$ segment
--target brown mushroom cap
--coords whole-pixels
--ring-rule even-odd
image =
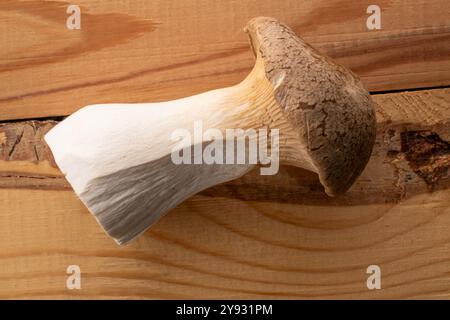
[[[344,192],[349,188],[364,169],[370,157],[375,140],[376,130],[375,113],[370,95],[363,85],[359,77],[346,68],[338,64],[330,58],[323,55],[299,38],[291,29],[272,18],[259,17],[251,20],[246,27],[254,54],[264,62],[266,76],[275,88],[275,98],[289,121],[298,131],[301,143],[307,147],[308,154],[317,170],[320,180],[327,194],[332,196]]]

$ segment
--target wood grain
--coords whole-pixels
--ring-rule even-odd
[[[118,247],[104,233],[74,194],[57,169],[42,137],[57,121],[34,121],[0,123],[0,298],[450,298],[450,205],[450,88],[423,91],[375,95],[378,124],[377,143],[370,162],[363,174],[347,194],[336,198],[328,198],[323,192],[315,175],[293,167],[283,167],[277,176],[259,176],[258,172],[253,172],[235,181],[209,189],[185,202],[167,215],[136,241],[125,247]],[[369,291],[366,286],[366,268],[373,264],[380,265],[382,272],[382,290]],[[80,265],[82,275],[82,290],[66,290],[66,267],[72,264]]]
[[[1,0],[0,6],[0,120],[67,115],[87,104],[115,102],[146,102],[168,100],[234,84],[243,79],[254,63],[243,28],[250,18],[260,15],[273,16],[288,24],[300,35],[323,52],[330,55],[360,75],[368,88],[373,91],[445,86],[450,84],[450,8],[445,0],[376,1],[382,11],[382,30],[370,31],[366,28],[367,8],[373,2],[334,0],[300,1],[295,0],[277,1],[220,1],[192,0],[180,1],[80,0],[76,3],[81,6],[81,30],[68,30],[65,25],[67,5],[74,3],[65,1],[13,0]]]

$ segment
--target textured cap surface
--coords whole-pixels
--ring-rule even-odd
[[[260,17],[251,20],[244,30],[249,34],[252,49],[257,57],[263,59],[267,78],[271,81],[275,89],[275,97],[287,118],[296,129],[302,142],[306,147],[327,194],[332,195],[344,192],[350,187],[365,167],[370,157],[376,134],[376,126],[374,108],[369,94],[358,77],[349,70],[323,55],[302,40],[291,29],[272,18]]]

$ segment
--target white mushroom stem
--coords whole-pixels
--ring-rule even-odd
[[[210,128],[219,129],[226,138],[226,129],[280,129],[280,157],[282,162],[296,165],[315,171],[314,166],[297,140],[296,133],[286,119],[274,98],[274,86],[266,78],[262,61],[258,58],[253,70],[245,80],[236,86],[211,91],[190,97],[162,103],[108,104],[87,106],[68,117],[49,132],[45,138],[53,153],[56,162],[77,194],[107,233],[120,244],[124,244],[144,231],[162,215],[187,198],[211,186],[238,178],[253,168],[255,164],[189,164],[175,165],[170,156],[179,142],[173,141],[172,133],[181,129],[189,130],[194,137],[194,122],[201,122],[204,131]],[[193,142],[207,145],[211,141],[195,136]]]

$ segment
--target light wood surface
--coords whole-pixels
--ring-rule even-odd
[[[330,55],[360,75],[368,88],[373,91],[445,86],[450,84],[450,27],[449,23],[450,7],[447,0],[408,0],[400,1],[380,0],[375,3],[381,8],[381,30],[369,31],[366,26],[367,8],[373,1],[318,0],[314,1],[284,0],[241,1],[173,0],[168,1],[92,0],[67,1],[1,0],[0,6],[0,120],[66,115],[88,104],[115,102],[148,102],[174,99],[215,88],[236,84],[249,72],[254,62],[243,28],[249,19],[259,15],[273,16],[291,26],[296,33],[325,53]],[[81,6],[81,30],[66,29],[66,9],[71,3]]]
[[[336,198],[328,198],[323,192],[315,175],[292,167],[283,167],[277,176],[260,176],[256,171],[238,180],[206,190],[173,210],[136,241],[124,247],[118,247],[102,230],[77,198],[56,168],[42,137],[56,122],[51,120],[0,123],[0,298],[450,298],[450,190],[450,88],[412,92],[375,95],[378,124],[377,142],[370,162],[363,174],[347,194]],[[79,265],[81,269],[81,290],[66,290],[67,265]],[[382,290],[368,290],[366,269],[370,264],[381,267]]]

